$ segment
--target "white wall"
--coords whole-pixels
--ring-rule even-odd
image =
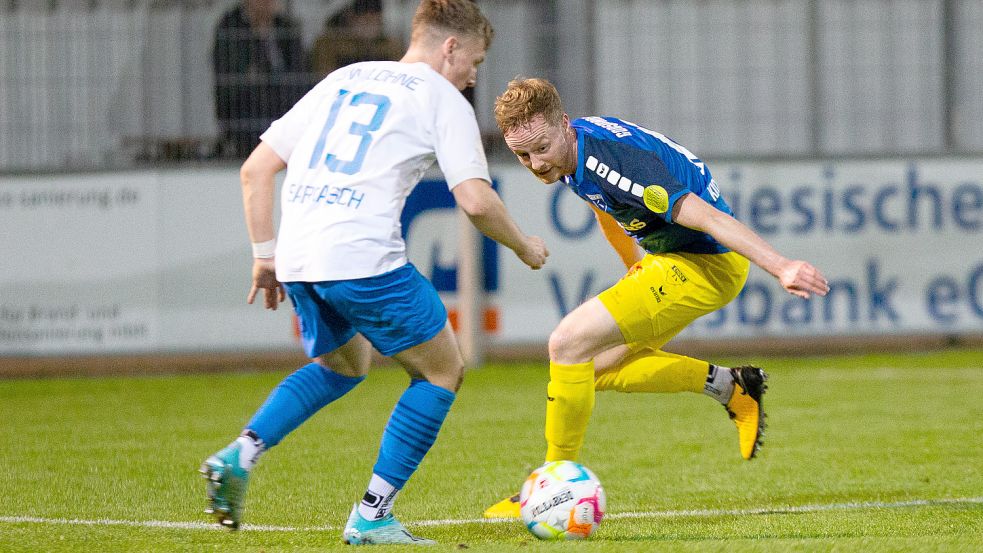
[[[819,61],[823,77],[820,81],[819,116],[825,123],[821,140],[822,151],[834,154],[882,152],[941,151],[944,143],[943,86],[944,69],[941,0],[893,0],[881,3],[861,2],[819,2],[819,15],[821,22]]]
[[[556,21],[549,20],[550,9],[538,0],[484,0],[481,5],[497,29],[496,40],[479,74],[476,112],[483,129],[494,131],[492,101],[517,74],[553,77],[575,115],[594,104],[593,111],[647,123],[704,154],[721,156],[941,152],[945,146],[944,84],[947,69],[952,72],[951,100],[953,152],[983,151],[983,4],[975,0],[953,0],[953,68],[945,67],[943,0],[841,0],[822,2],[787,0],[749,0],[745,2],[594,0],[594,42],[585,33],[587,0],[558,0],[555,4]],[[100,0],[92,10],[87,2],[25,2],[0,7],[0,170],[126,166],[138,154],[141,140],[162,141],[188,138],[207,142],[216,135],[211,64],[212,36],[220,16],[235,0],[180,3]],[[308,43],[321,32],[326,14],[340,0],[293,0],[292,7]],[[407,38],[415,0],[385,0],[387,27]],[[817,47],[812,49],[810,25],[814,20]]]
[[[739,155],[807,152],[810,147],[810,107],[806,21],[807,2],[758,0],[746,2],[637,2],[618,0],[598,10],[597,47],[597,112],[659,126],[660,131],[698,151]]]

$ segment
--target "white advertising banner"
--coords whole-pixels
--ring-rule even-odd
[[[298,347],[290,308],[270,312],[244,302],[249,285],[251,261],[235,167],[98,174],[4,177],[0,182],[0,355],[49,355],[136,352],[261,350]],[[830,296],[803,301],[785,293],[772,277],[755,268],[742,295],[725,308],[694,323],[681,336],[693,339],[753,337],[983,333],[983,159],[907,160],[709,164],[721,191],[739,218],[788,256],[813,261],[831,279]],[[544,237],[552,254],[542,271],[529,271],[510,251],[486,240],[481,248],[487,298],[484,323],[495,345],[544,343],[563,315],[616,281],[625,269],[603,238],[587,205],[560,185],[544,186],[516,163],[491,168],[503,200],[526,232]],[[457,230],[450,193],[440,181],[425,181],[409,200],[402,220],[411,261],[432,280],[453,310],[456,290]]]
[[[244,303],[250,280],[251,256],[243,220],[237,172],[233,169],[5,177],[0,184],[0,355],[46,355],[256,349],[294,344],[289,308],[272,314]]]
[[[140,351],[155,348],[159,336],[157,290],[159,232],[156,206],[158,189],[151,175],[137,173],[104,175],[66,175],[4,179],[0,192],[0,346],[0,353],[95,353],[105,351]]]
[[[983,332],[983,163],[979,160],[924,160],[711,164],[711,172],[736,216],[788,256],[815,263],[829,278],[832,290],[826,298],[799,299],[784,292],[775,279],[755,267],[741,296],[722,310],[699,320],[679,336],[694,339],[831,335],[946,334]],[[624,274],[622,265],[611,253],[585,203],[559,185],[546,188],[519,166],[514,170],[499,170],[505,201],[527,231],[544,236],[553,253],[541,274],[526,271],[510,259],[504,263],[500,296],[503,322],[501,341],[543,340],[562,315]]]

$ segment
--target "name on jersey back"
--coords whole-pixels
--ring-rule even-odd
[[[368,69],[359,67],[353,67],[348,74],[348,80],[368,80],[384,82],[400,85],[414,92],[418,84],[425,80],[418,76],[406,73],[396,72],[389,69],[377,68]]]
[[[290,184],[285,197],[289,203],[303,203],[307,202],[320,203],[327,205],[337,205],[358,210],[366,194],[349,187],[327,186],[317,186]]]
[[[621,125],[596,116],[590,116],[583,119],[612,133],[618,138],[624,138],[632,135],[632,133],[625,127]]]

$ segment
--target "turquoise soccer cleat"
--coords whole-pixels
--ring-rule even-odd
[[[207,481],[206,488],[208,505],[204,511],[208,514],[212,514],[220,524],[232,530],[238,529],[241,521],[244,498],[248,483],[249,472],[241,467],[239,461],[240,449],[237,444],[233,443],[206,459],[199,470]]]
[[[417,537],[409,533],[397,519],[390,513],[380,520],[376,521],[369,521],[360,516],[357,503],[353,508],[343,533],[344,542],[350,545],[410,544],[417,545],[434,545],[438,543],[433,540]]]

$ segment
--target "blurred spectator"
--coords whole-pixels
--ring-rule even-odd
[[[383,60],[398,61],[406,49],[402,41],[386,35],[383,23],[381,0],[355,0],[351,5],[326,20],[324,32],[314,42],[311,53],[312,69],[318,80],[337,68],[357,62]]]
[[[258,143],[260,134],[265,131],[271,122],[281,116],[307,91],[310,81],[299,28],[283,11],[280,0],[242,0],[236,7],[225,13],[216,29],[213,54],[215,81],[216,114],[221,132],[220,154],[244,158]]]

